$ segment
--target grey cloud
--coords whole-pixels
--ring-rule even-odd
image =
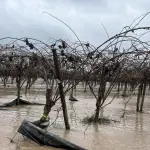
[[[46,11],[56,16],[68,24],[77,34],[81,40],[85,41],[89,41],[97,46],[103,41],[107,39],[107,36],[101,24],[103,23],[110,35],[116,34],[118,32],[124,27],[122,26],[128,25],[136,18],[142,14],[148,11],[150,4],[150,0],[133,0],[135,1],[127,0],[125,1],[115,0],[112,1],[108,0],[59,0],[55,1],[49,0],[0,0],[0,19],[1,37],[9,36],[18,37],[31,37],[46,41],[50,37],[57,39],[60,38],[68,39],[71,41],[75,41],[76,39],[72,32],[68,28],[58,21],[46,14],[41,12]],[[147,26],[150,20],[148,17],[142,24]]]

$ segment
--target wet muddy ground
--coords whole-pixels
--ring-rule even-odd
[[[99,125],[84,125],[81,121],[84,117],[91,116],[95,109],[95,100],[90,92],[84,93],[82,88],[76,90],[76,98],[80,101],[76,102],[72,102],[68,101],[68,97],[66,97],[68,109],[69,116],[69,120],[71,125],[71,130],[67,132],[64,128],[62,113],[60,113],[58,119],[54,124],[55,119],[57,115],[57,110],[60,106],[59,102],[52,110],[50,114],[51,123],[52,125],[48,127],[48,131],[56,134],[72,142],[77,144],[90,150],[149,150],[150,148],[150,100],[149,102],[150,96],[147,94],[144,107],[144,113],[136,113],[135,108],[136,101],[136,97],[133,97],[127,106],[126,114],[124,119],[119,118],[123,112],[124,104],[126,100],[121,97],[116,98],[111,105],[105,108],[101,115],[108,118],[116,120],[121,122]],[[15,138],[13,143],[10,142],[9,138],[12,138],[16,132],[23,119],[27,119],[32,121],[40,118],[43,110],[43,106],[18,106],[16,107],[12,107],[7,110],[0,110],[0,150],[54,150],[57,148],[46,147],[42,147],[35,143],[29,140],[24,138],[18,133]],[[27,96],[23,95],[23,99],[36,102],[45,103],[45,92],[44,87],[39,84],[33,87],[30,92]],[[16,91],[15,86],[6,87],[5,90],[0,84],[0,103],[11,101],[16,98]],[[110,101],[112,97],[111,96],[107,99]]]

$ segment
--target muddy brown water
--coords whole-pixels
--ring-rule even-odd
[[[115,123],[99,125],[86,125],[80,122],[85,116],[90,116],[93,114],[95,107],[95,100],[89,92],[85,93],[80,90],[76,90],[76,97],[79,101],[75,103],[68,101],[68,97],[66,97],[68,109],[70,125],[71,125],[71,130],[67,132],[64,128],[62,113],[59,114],[59,117],[55,123],[54,122],[57,115],[57,110],[60,106],[59,102],[52,110],[50,114],[51,123],[53,123],[47,130],[60,136],[67,140],[77,144],[90,150],[149,150],[150,148],[150,96],[147,94],[144,106],[144,113],[140,114],[135,112],[136,97],[132,98],[127,107],[126,115],[124,119],[120,119],[121,114],[122,115],[124,104],[126,100],[121,98],[116,98],[111,105],[105,108],[101,115],[116,120],[120,121],[120,123]],[[9,108],[9,111],[0,111],[0,150],[56,150],[56,148],[48,147],[43,147],[23,137],[18,132],[12,144],[9,139],[10,137],[11,139],[16,132],[23,119],[34,120],[39,119],[40,115],[42,114],[43,106],[18,106]],[[27,96],[23,95],[23,99],[39,102],[45,103],[45,95],[44,86],[40,90],[40,85],[35,85]],[[16,92],[15,87],[7,87],[4,89],[0,84],[0,103],[7,102],[12,100],[16,98]],[[110,101],[112,97],[108,97],[108,101]]]

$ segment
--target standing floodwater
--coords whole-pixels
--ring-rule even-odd
[[[69,97],[66,97],[68,109],[68,114],[69,120],[71,127],[71,131],[66,131],[63,121],[62,113],[60,112],[59,116],[54,124],[53,122],[57,116],[57,109],[60,105],[59,101],[57,104],[52,110],[50,114],[51,123],[53,123],[47,130],[60,136],[72,142],[77,144],[90,150],[113,150],[111,149],[120,150],[146,150],[150,149],[150,143],[149,145],[150,137],[150,123],[149,112],[150,102],[148,101],[150,97],[149,95],[146,96],[145,103],[144,113],[136,113],[135,111],[136,97],[133,97],[127,106],[126,114],[124,119],[120,119],[123,112],[124,104],[125,100],[120,97],[115,99],[112,104],[107,107],[101,115],[121,122],[113,122],[109,124],[97,125],[85,125],[81,122],[84,117],[91,116],[95,109],[95,101],[90,92],[84,93],[82,88],[78,88],[75,93],[76,97],[79,101],[77,102],[72,102],[68,101]],[[14,139],[14,143],[10,143],[9,138],[13,137],[23,119],[25,118],[32,121],[38,119],[42,113],[43,109],[43,106],[18,106],[12,107],[7,111],[0,111],[0,150],[45,150],[55,149],[57,148],[46,147],[42,147],[28,139],[24,138],[18,133]],[[35,102],[45,103],[45,97],[43,88],[40,89],[41,85],[37,83],[30,92],[27,96],[23,96],[22,98],[28,100],[37,101]],[[5,102],[10,101],[15,98],[15,89],[11,87],[6,87],[5,89],[3,88],[0,89],[0,96],[1,102]],[[108,102],[111,98],[111,95],[108,99]]]

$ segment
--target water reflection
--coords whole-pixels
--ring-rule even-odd
[[[136,97],[132,99],[131,103],[128,103],[125,118],[119,123],[115,123],[103,125],[94,124],[88,125],[82,124],[81,121],[84,117],[90,116],[94,113],[95,107],[95,101],[90,93],[86,93],[80,92],[77,88],[75,97],[80,100],[77,102],[71,102],[67,100],[68,111],[69,115],[69,119],[71,126],[71,130],[67,132],[64,128],[63,117],[61,112],[57,121],[51,126],[47,130],[50,132],[55,133],[62,137],[66,139],[89,149],[90,150],[110,150],[114,149],[116,150],[137,149],[135,150],[146,149],[150,149],[150,143],[149,145],[150,135],[150,120],[149,113],[136,113],[135,108],[136,101]],[[15,107],[11,108],[10,107],[11,111],[0,111],[0,145],[2,150],[28,150],[52,150],[56,148],[41,147],[35,143],[28,140],[24,140],[21,135],[18,134],[15,139],[15,143],[10,143],[7,137],[11,137],[14,135],[23,119],[27,118],[30,120],[35,120],[39,118],[43,110],[42,106],[23,106],[19,107]],[[121,99],[118,96],[113,103],[101,111],[100,116],[103,117],[108,116],[110,119],[119,120],[122,113],[123,104]],[[12,101],[15,97],[15,90],[10,89],[0,89],[0,98],[1,102]],[[45,102],[44,91],[39,92],[37,98],[36,96],[38,89],[34,89],[33,93],[32,88],[26,98],[24,95],[23,98],[34,99],[36,97],[34,101]],[[58,103],[50,114],[51,121],[53,122],[56,118],[57,111],[53,111],[60,107],[60,103]],[[150,106],[148,102],[149,98],[146,98],[145,103],[146,101],[147,105],[145,105],[145,110],[149,110]]]
[[[135,131],[138,132],[136,131],[143,132],[143,122],[144,124],[143,120],[144,116],[143,118],[143,113],[136,113],[136,115],[135,120],[136,118],[135,123]]]

